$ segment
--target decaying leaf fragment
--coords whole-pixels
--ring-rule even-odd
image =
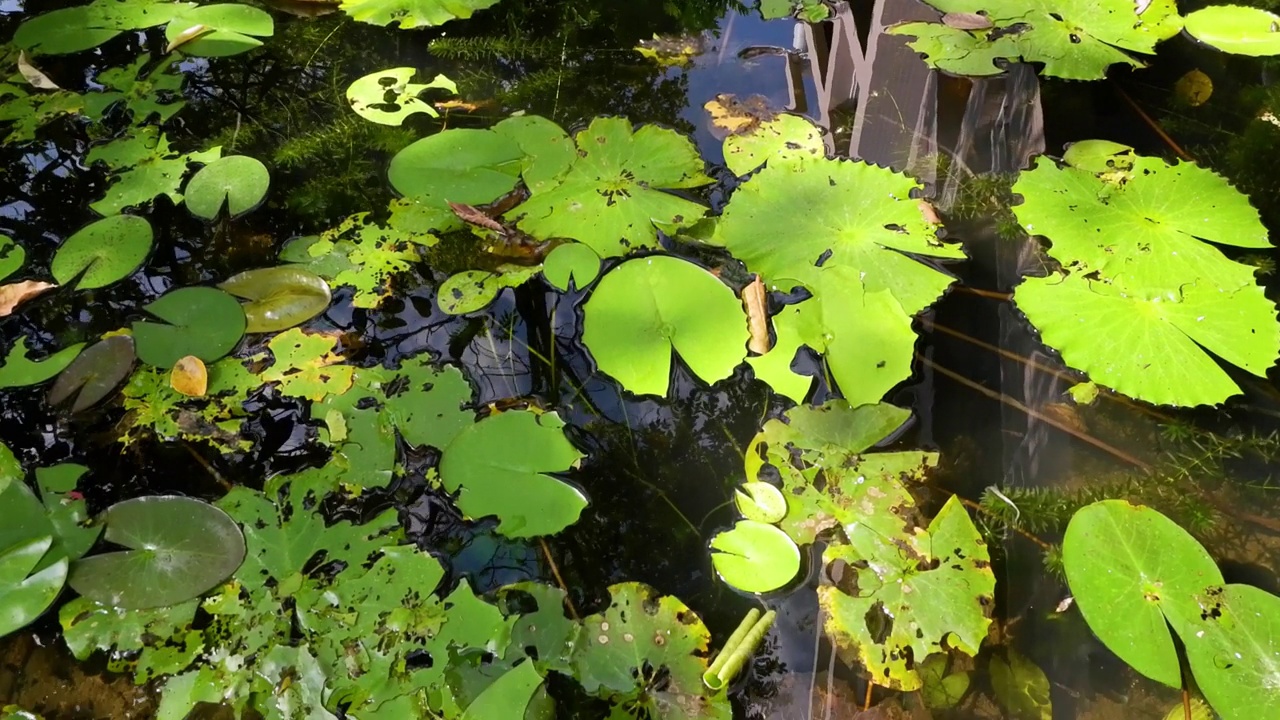
[[[753,282],[743,288],[740,294],[743,305],[748,317],[748,327],[750,334],[748,342],[748,347],[751,352],[761,355],[768,353],[771,347],[767,310],[767,303],[765,286],[761,278],[757,276]]]
[[[49,290],[58,287],[53,283],[28,280],[10,284],[0,285],[0,317],[11,315],[18,305]]]
[[[187,28],[177,35],[165,48],[165,53],[171,53],[176,49],[202,36],[213,32],[215,28],[200,24],[196,24]]]
[[[31,86],[41,90],[60,90],[61,88],[46,75],[32,64],[25,52],[20,52],[17,65],[20,74]]]
[[[184,395],[192,397],[202,397],[206,394],[208,385],[208,375],[206,365],[197,357],[189,355],[179,359],[172,368],[170,376],[170,386],[176,391]]]

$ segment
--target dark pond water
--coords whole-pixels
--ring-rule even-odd
[[[1006,299],[1030,258],[1028,237],[1008,231],[1008,185],[999,181],[1039,152],[1060,153],[1065,142],[1103,136],[1170,159],[1182,152],[1226,174],[1251,196],[1272,231],[1280,231],[1280,121],[1257,122],[1280,97],[1270,63],[1211,54],[1178,39],[1165,45],[1150,67],[1091,84],[1038,80],[1031,71],[978,82],[932,75],[896,39],[878,38],[864,78],[826,49],[842,31],[867,40],[871,3],[855,3],[854,26],[761,20],[754,10],[717,0],[559,2],[505,0],[496,7],[438,30],[399,32],[353,22],[340,13],[309,19],[278,12],[276,37],[248,56],[183,62],[187,108],[170,126],[169,139],[182,149],[217,145],[265,160],[274,175],[269,205],[241,220],[208,225],[162,200],[149,212],[159,248],[141,273],[85,298],[55,293],[1,321],[3,344],[27,333],[39,349],[81,341],[120,327],[165,290],[272,264],[282,243],[391,200],[384,171],[394,150],[438,127],[483,127],[516,111],[545,115],[572,129],[606,113],[689,133],[708,162],[721,162],[721,136],[703,106],[722,92],[801,112],[830,128],[836,151],[919,174],[971,260],[947,266],[962,282],[920,320],[915,375],[886,398],[914,410],[917,420],[897,444],[941,451],[932,510],[952,491],[976,502],[989,485],[1017,497],[1127,497],[1154,504],[1195,532],[1234,579],[1277,591],[1280,556],[1277,467],[1280,390],[1266,381],[1243,378],[1249,393],[1218,412],[1175,412],[1112,401],[1082,410],[1062,404],[1061,364]],[[667,400],[637,399],[594,370],[581,344],[552,331],[574,308],[533,286],[505,292],[487,312],[456,319],[433,303],[438,282],[475,259],[447,241],[395,282],[394,293],[376,311],[356,308],[347,288],[312,328],[337,331],[356,362],[371,365],[422,353],[463,368],[476,390],[476,407],[515,400],[558,409],[589,461],[572,476],[592,501],[579,523],[545,542],[576,605],[598,605],[608,584],[636,579],[685,600],[719,639],[756,603],[718,582],[708,560],[707,539],[734,521],[729,499],[741,476],[742,451],[766,418],[778,417],[789,405],[744,373],[707,388],[682,368]],[[116,403],[71,419],[49,409],[41,389],[0,391],[0,437],[27,466],[73,461],[92,467],[93,485],[82,488],[93,510],[143,494],[180,493],[214,500],[228,483],[260,486],[266,476],[316,463],[315,427],[298,404],[266,391],[250,404],[253,449],[225,456],[198,444],[116,443],[121,412]],[[1038,545],[1010,532],[996,546],[1000,637],[1039,664],[1050,680],[1056,718],[1159,718],[1175,704],[1178,693],[1144,682],[1094,640],[1077,616],[1054,611],[1068,591],[1043,565]],[[737,718],[852,718],[864,701],[864,682],[837,658],[820,632],[816,568],[790,592],[768,597],[781,619],[734,697]],[[95,217],[87,203],[101,194],[105,174],[84,162],[90,138],[74,127],[53,124],[35,146],[0,146],[0,229],[27,248],[29,268],[46,267],[59,242]],[[524,579],[552,579],[539,546],[500,537],[490,524],[467,523],[423,479],[435,456],[410,457],[406,476],[337,514],[367,514],[394,505],[413,543],[451,557],[451,569],[481,592]],[[106,673],[101,663],[77,664],[60,644],[56,620],[50,617],[0,643],[0,705],[13,701],[53,719],[150,717],[155,690]],[[340,100],[340,90],[365,73],[398,65],[450,76],[478,106],[384,130],[359,121]],[[84,90],[97,71],[163,52],[163,39],[153,32],[123,35],[97,51],[45,59],[42,69],[67,89]],[[633,52],[637,43],[657,35],[686,38],[697,53],[685,67],[662,67]],[[980,673],[966,702],[938,717],[1002,718]],[[1178,99],[1175,82],[1196,67],[1213,78],[1214,95],[1198,108]],[[27,17],[63,5],[54,2],[0,2],[0,38]],[[705,199],[718,209],[736,180],[715,164]],[[912,2],[887,2],[891,12],[922,13]],[[883,704],[876,718],[910,717]]]

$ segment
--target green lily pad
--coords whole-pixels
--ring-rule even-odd
[[[388,25],[394,22],[401,29],[437,26],[454,19],[471,17],[473,13],[496,4],[499,0],[342,0],[341,9],[357,21],[378,25]]]
[[[665,395],[669,384],[673,348],[697,376],[710,384],[729,376],[743,360],[748,333],[742,305],[729,288],[704,269],[678,258],[660,255],[628,260],[604,275],[585,305],[582,338],[601,371],[610,375],[633,393]]]
[[[580,490],[545,473],[569,471],[583,456],[565,437],[562,423],[554,413],[539,415],[525,411],[510,411],[490,416],[461,431],[444,451],[439,468],[442,483],[449,492],[459,492],[457,506],[472,519],[495,515],[500,520],[496,531],[509,537],[531,537],[554,534],[574,523],[588,503]]]
[[[13,41],[17,47],[43,54],[66,54],[94,48],[127,30],[139,30],[164,24],[193,5],[179,2],[163,2],[159,0],[136,0],[132,2],[120,2],[116,0],[96,0],[88,5],[59,9],[28,19],[16,31]]]
[[[503,289],[510,287],[518,287],[537,274],[540,268],[535,266],[504,265],[501,272],[482,270],[468,270],[456,273],[445,280],[438,289],[437,301],[441,309],[448,314],[457,315],[465,314],[481,310],[491,303]]]
[[[1053,720],[1050,683],[1043,670],[1028,658],[1009,646],[1002,654],[993,654],[988,665],[993,690],[1001,706],[1010,717],[1028,720]]]
[[[1080,141],[1070,144],[1063,156],[1063,161],[1070,166],[1093,173],[1104,173],[1119,170],[1131,170],[1135,159],[1133,147],[1110,141],[1093,139]]]
[[[21,268],[25,261],[25,250],[11,238],[5,235],[0,235],[0,280],[6,279]]]
[[[61,372],[76,358],[84,347],[86,343],[78,343],[56,352],[43,360],[33,361],[28,358],[27,335],[18,338],[6,356],[4,364],[0,366],[0,388],[20,387],[38,384],[52,378]]]
[[[513,189],[518,183],[523,154],[519,146],[505,135],[490,130],[450,129],[425,137],[407,146],[393,157],[388,172],[388,177],[394,189],[405,196],[428,197],[442,205],[447,201],[476,205],[489,203]]]
[[[409,83],[417,71],[411,67],[400,67],[383,70],[366,75],[351,84],[346,91],[346,99],[356,113],[367,120],[384,125],[399,126],[412,114],[422,113],[436,118],[440,115],[430,103],[418,97],[428,89],[441,89],[457,94],[457,85],[442,74],[427,83]]]
[[[329,286],[321,277],[303,268],[286,266],[250,270],[240,273],[217,285],[221,290],[249,301],[241,306],[246,320],[245,333],[262,333],[282,331],[300,324],[323,312],[328,308],[331,298]]]
[[[1186,649],[1187,657],[1197,685],[1215,711],[1224,718],[1264,718],[1276,712],[1277,682],[1280,677],[1280,654],[1276,651],[1280,640],[1280,598],[1252,586],[1233,584],[1207,588],[1195,595],[1199,611],[1187,622],[1175,622],[1175,628]]]
[[[246,316],[239,303],[233,296],[219,289],[206,287],[192,287],[173,290],[143,308],[147,312],[168,324],[145,321],[135,322],[132,327],[139,359],[155,367],[170,368],[182,357],[192,355],[207,363],[214,362],[231,351],[243,336],[246,326]]]
[[[1267,56],[1280,54],[1280,16],[1259,8],[1230,5],[1210,5],[1185,16],[1185,29],[1188,34],[1209,46],[1228,53],[1251,56]]]
[[[939,710],[951,708],[957,705],[968,691],[971,681],[971,674],[967,671],[948,672],[949,656],[942,654],[934,654],[921,663],[920,670],[923,685],[920,691],[925,703],[930,709]]]
[[[496,124],[492,130],[514,141],[524,154],[521,163],[521,177],[531,192],[537,193],[553,187],[567,172],[577,158],[577,150],[572,139],[559,125],[544,117],[533,115],[523,115],[508,118]]]
[[[252,157],[236,155],[223,157],[201,168],[188,183],[185,192],[185,204],[192,214],[207,220],[214,220],[225,205],[229,216],[235,218],[251,211],[263,201],[270,183],[270,175],[265,165]]]
[[[731,530],[717,534],[711,541],[710,546],[714,551],[711,556],[713,565],[722,579],[730,585],[747,592],[764,593],[783,587],[795,577],[800,568],[800,555],[798,547],[787,534],[772,525],[752,520],[740,520]]]
[[[1068,584],[1079,608],[1094,634],[1113,652],[1141,674],[1172,687],[1181,687],[1179,661],[1166,618],[1179,628],[1178,620],[1199,615],[1194,597],[1211,586],[1222,585],[1222,577],[1211,557],[1191,535],[1157,511],[1120,500],[1108,500],[1090,504],[1073,514],[1062,543],[1062,558]]]
[[[106,144],[93,147],[87,157],[88,163],[105,163],[113,172],[113,180],[101,199],[90,204],[93,210],[105,216],[115,215],[130,207],[146,204],[161,196],[165,196],[176,205],[182,201],[182,195],[179,191],[183,177],[191,163],[211,163],[222,154],[219,146],[202,152],[181,153],[171,148],[167,137],[152,125],[144,125],[127,134]]]
[[[774,346],[764,355],[746,358],[756,378],[765,382],[777,393],[800,403],[805,400],[813,383],[813,377],[796,372],[791,368],[797,352],[804,343],[799,315],[799,306],[793,304],[785,307],[772,318],[776,339]]]
[[[0,551],[0,638],[34,621],[50,607],[59,595],[66,580],[69,564],[65,557],[33,573],[52,545],[53,537],[45,535]]]
[[[702,676],[708,668],[709,632],[699,617],[676,597],[659,595],[652,587],[629,581],[609,587],[611,605],[602,612],[583,618],[580,633],[572,647],[572,674],[588,693],[613,699],[621,716],[701,720],[731,720],[733,714],[727,694],[710,692],[702,685]]]
[[[73,564],[68,580],[72,588],[89,599],[119,608],[151,608],[177,604],[201,595],[224,581],[238,569],[245,557],[245,538],[236,522],[219,508],[195,499],[175,496],[152,496],[123,501],[108,508],[102,519],[106,527],[105,540],[129,549],[81,558]]]
[[[634,131],[628,119],[599,117],[574,137],[579,157],[555,186],[542,190],[510,212],[509,217],[518,218],[519,228],[540,239],[570,238],[586,244],[602,258],[622,255],[633,249],[658,246],[656,223],[680,226],[691,224],[704,215],[705,207],[661,190],[695,188],[712,182],[703,172],[704,164],[694,145],[686,138],[673,131],[649,125]],[[527,172],[542,173],[540,166],[544,159],[541,155],[532,162]],[[561,160],[555,156],[545,161],[558,166]]]
[[[930,65],[952,73],[964,75],[996,75],[1004,70],[996,61],[1044,63],[1044,75],[1073,79],[1102,79],[1111,64],[1124,63],[1141,68],[1141,63],[1125,52],[1153,53],[1155,44],[1177,33],[1183,25],[1174,0],[1154,0],[1138,16],[1133,0],[927,0],[930,5],[947,14],[982,14],[990,23],[990,27],[970,30],[941,23],[913,22],[896,25],[889,32],[916,38],[908,44],[923,55]]]
[[[827,152],[822,130],[811,121],[803,116],[784,113],[769,121],[760,123],[747,132],[731,134],[724,139],[723,151],[726,167],[736,175],[743,176],[757,169],[767,162],[776,165],[788,162],[798,157],[825,158]]]
[[[59,376],[50,390],[48,400],[51,405],[61,405],[73,398],[70,411],[76,413],[87,409],[107,397],[128,377],[134,366],[135,354],[134,339],[128,336],[120,335],[107,338],[91,346],[75,358]]]
[[[53,527],[56,553],[73,561],[83,556],[96,542],[102,531],[101,525],[89,523],[89,516],[85,500],[75,493],[78,481],[89,469],[85,466],[73,463],[64,463],[35,469],[36,482],[48,518]]]
[[[502,675],[480,694],[473,703],[469,705],[462,716],[462,720],[497,720],[501,718],[524,718],[525,710],[537,689],[541,686],[543,679],[536,669],[532,661],[527,661]]]
[[[153,237],[151,226],[145,218],[131,215],[114,215],[94,222],[71,235],[58,249],[49,270],[59,285],[67,285],[80,275],[77,289],[86,290],[100,288],[127,277],[140,267],[151,250]]]
[[[176,15],[166,27],[166,40],[185,54],[212,57],[228,56],[246,52],[262,45],[258,37],[271,37],[274,32],[274,22],[270,14],[258,8],[232,3],[223,3],[197,6]],[[177,42],[184,39],[184,32],[195,39]],[[200,30],[191,30],[200,25]]]
[[[385,372],[386,379],[380,383],[383,393],[381,399],[385,414],[407,442],[418,447],[429,446],[444,449],[464,430],[474,425],[474,413],[461,408],[471,400],[472,389],[462,371],[455,366],[433,367],[428,357],[405,359],[398,370]]]
[[[743,484],[734,494],[735,503],[740,513],[749,520],[771,524],[779,522],[787,515],[787,504],[785,496],[774,485],[760,481],[751,481]]]
[[[952,496],[925,531],[901,529],[892,536],[861,525],[851,528],[851,544],[831,544],[824,554],[825,573],[837,584],[819,587],[819,601],[827,614],[826,627],[838,647],[854,656],[876,679],[879,685],[903,691],[919,689],[923,682],[912,660],[953,648],[974,656],[988,631],[995,581],[986,547],[958,498]],[[856,588],[856,594],[848,593],[845,588]],[[878,502],[874,496],[867,495],[868,501]]]
[[[588,286],[598,276],[600,269],[600,257],[587,245],[579,243],[567,243],[555,247],[545,259],[542,268],[543,275],[551,285],[564,292],[568,292],[571,286],[580,290]]]
[[[830,8],[821,0],[760,0],[759,9],[763,18],[767,20],[793,17],[807,22],[816,23],[828,18],[831,12]]]
[[[18,467],[18,473],[0,475],[0,521],[0,547],[9,548],[46,536],[55,536],[56,532],[43,507],[33,491],[25,482]]]

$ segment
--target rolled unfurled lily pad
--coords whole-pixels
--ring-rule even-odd
[[[224,3],[193,7],[179,14],[171,20],[166,28],[166,37],[170,51],[180,49],[184,54],[213,57],[230,56],[251,50],[263,44],[257,37],[268,37],[274,34],[274,23],[270,14],[258,8],[232,3]]]
[[[94,222],[71,235],[57,250],[49,270],[59,285],[66,285],[83,273],[76,288],[83,290],[99,288],[127,277],[140,267],[150,251],[153,238],[152,228],[145,218],[131,215],[114,215]]]
[[[84,347],[85,343],[79,343],[56,352],[43,360],[33,361],[28,358],[27,336],[20,336],[6,356],[4,364],[0,366],[0,388],[29,386],[46,381],[61,372],[74,360]]]
[[[58,377],[49,393],[48,399],[51,405],[60,405],[72,398],[71,413],[79,412],[93,406],[114,391],[129,375],[134,365],[135,351],[133,338],[122,335],[107,338],[95,344],[76,357]]]
[[[135,322],[132,327],[137,346],[138,357],[145,363],[162,368],[170,368],[182,357],[192,355],[207,363],[218,360],[232,350],[244,334],[246,323],[245,313],[234,297],[218,288],[191,287],[174,290],[143,308],[150,314],[169,324],[164,324],[146,321]]]
[[[0,638],[32,622],[50,607],[61,591],[67,577],[68,560],[64,557],[40,570],[35,571],[53,544],[53,537],[46,535],[0,550]]]
[[[189,182],[185,190],[185,202],[188,209],[193,215],[209,220],[214,220],[225,205],[229,216],[233,218],[248,213],[261,203],[270,185],[270,175],[266,166],[255,158],[239,155],[234,155],[221,158],[201,168]]]
[[[423,113],[437,118],[439,114],[429,102],[422,100],[419,96],[428,89],[442,89],[456,95],[457,85],[442,74],[427,83],[410,83],[417,70],[411,67],[398,67],[375,72],[360,78],[351,84],[346,91],[346,98],[355,113],[366,119],[379,124],[395,126],[400,125],[412,114]]]
[[[323,278],[303,268],[286,266],[248,270],[233,276],[218,286],[222,290],[249,301],[242,306],[246,320],[245,332],[252,333],[278,332],[298,325],[325,311],[331,300],[330,288]]]
[[[102,519],[106,526],[105,540],[129,549],[82,558],[73,564],[68,580],[72,588],[91,600],[120,608],[135,609],[174,605],[199,596],[231,576],[246,557],[244,536],[236,522],[219,508],[196,499],[174,496],[150,496],[125,501],[109,507]]]
[[[723,580],[734,587],[748,592],[763,593],[781,588],[795,577],[800,567],[800,554],[797,546],[786,533],[772,525],[752,520],[741,520],[732,529],[717,535],[711,540],[711,549],[718,551],[712,554],[713,565]]]

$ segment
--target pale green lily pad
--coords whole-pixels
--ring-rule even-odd
[[[166,29],[166,40],[184,54],[211,57],[231,56],[251,50],[262,45],[262,41],[256,38],[273,36],[274,22],[270,14],[258,8],[234,3],[223,3],[198,6],[177,15],[169,23]],[[179,43],[184,33],[190,33],[195,39]],[[200,26],[199,30],[191,31],[194,26]]]
[[[151,250],[153,237],[151,226],[145,218],[131,215],[116,215],[96,221],[74,233],[58,248],[50,267],[50,272],[60,285],[67,285],[82,273],[77,288],[84,290],[100,288],[127,277],[140,267]]]
[[[710,546],[712,563],[720,577],[731,586],[747,592],[758,593],[769,592],[783,587],[795,577],[800,568],[800,551],[788,535],[772,525],[752,520],[740,520],[731,530],[719,533],[711,539]]]
[[[325,311],[329,306],[331,295],[328,284],[317,275],[301,267],[283,266],[251,270],[240,273],[217,285],[220,289],[248,301],[242,307],[246,320],[245,333],[279,332],[298,325]]]
[[[749,481],[736,490],[734,496],[735,504],[741,514],[747,519],[770,524],[780,522],[787,515],[787,500],[778,487],[762,481]]]
[[[265,165],[252,157],[235,155],[223,157],[203,167],[190,180],[185,190],[185,204],[192,214],[207,220],[214,220],[225,205],[230,218],[236,218],[256,208],[265,197],[270,183],[270,175]]]
[[[496,4],[499,0],[342,0],[341,9],[357,21],[378,25],[388,25],[394,22],[401,29],[437,26],[454,19],[471,17],[473,13]]]
[[[441,89],[453,94],[457,94],[457,85],[442,74],[427,83],[410,83],[417,70],[411,67],[398,67],[375,72],[361,77],[350,85],[346,92],[346,98],[354,112],[366,119],[379,124],[397,126],[413,114],[421,113],[437,118],[439,114],[431,104],[418,97],[428,89]]]
[[[823,555],[826,572],[838,584],[819,587],[819,600],[827,615],[825,627],[839,648],[862,664],[882,686],[908,692],[922,687],[922,679],[911,661],[953,648],[974,656],[987,633],[995,583],[986,546],[958,498],[951,497],[925,531],[900,532],[890,537],[859,524],[851,545],[831,544]],[[841,587],[857,588],[857,595],[848,594]]]
[[[144,307],[144,310],[167,324],[144,321],[135,322],[132,327],[139,359],[155,367],[170,368],[182,357],[192,355],[207,363],[214,362],[231,351],[243,336],[246,325],[245,312],[233,296],[217,288],[201,287],[175,289]]]
[[[25,249],[11,238],[5,235],[0,235],[0,280],[6,279],[21,268],[25,261]]]
[[[18,338],[6,356],[4,364],[0,368],[0,388],[29,386],[49,380],[64,370],[79,355],[86,343],[78,343],[56,352],[43,360],[33,361],[28,358],[27,335]]]
[[[407,146],[393,157],[388,172],[388,177],[393,187],[402,195],[432,199],[441,206],[447,201],[476,205],[489,203],[513,189],[517,185],[524,155],[518,144],[507,136],[490,130],[464,129],[450,129],[426,137]]]
[[[1140,68],[1141,63],[1124,52],[1153,53],[1155,44],[1177,33],[1183,25],[1174,0],[1153,0],[1139,17],[1133,0],[928,0],[929,4],[946,14],[983,14],[995,27],[973,30],[950,27],[942,23],[912,22],[894,26],[889,32],[914,37],[909,46],[923,54],[930,65],[949,72],[966,75],[995,75],[1004,70],[995,60],[1044,63],[1044,75],[1073,79],[1101,79],[1111,64],[1124,63]]]
[[[1182,686],[1178,657],[1169,628],[1170,622],[1184,636],[1182,619],[1199,616],[1200,610],[1194,597],[1209,587],[1222,585],[1222,576],[1212,558],[1191,535],[1157,511],[1120,500],[1108,500],[1091,504],[1074,513],[1062,542],[1062,558],[1066,577],[1077,605],[1093,633],[1113,652],[1141,674],[1172,687]]]
[[[588,286],[599,275],[601,258],[587,245],[579,243],[567,243],[556,247],[545,258],[542,268],[543,275],[551,285],[564,292],[568,292],[571,286],[580,290]]]
[[[525,709],[543,680],[531,661],[526,661],[505,673],[479,695],[473,703],[469,705],[462,716],[462,720],[486,720],[515,719],[524,717]]]
[[[1230,5],[1210,5],[1185,16],[1185,30],[1192,37],[1216,49],[1229,53],[1251,56],[1268,56],[1280,54],[1280,16],[1259,8]]]
[[[671,351],[675,350],[697,377],[711,384],[729,376],[744,357],[748,332],[742,306],[731,290],[706,270],[676,257],[657,255],[627,261],[603,276],[585,305],[582,338],[601,371],[615,378],[627,389],[636,394],[666,395],[671,371]]]
[[[68,560],[64,557],[42,569],[36,570],[54,542],[53,538],[46,535],[0,550],[0,638],[33,622],[51,606],[62,590],[68,571]]]
[[[505,265],[500,272],[484,270],[469,270],[456,273],[445,280],[438,289],[437,301],[441,309],[448,314],[457,315],[465,314],[481,310],[492,302],[503,289],[520,286],[537,274],[540,268],[536,266],[525,266]]]
[[[563,424],[554,413],[538,415],[527,411],[512,411],[492,415],[462,430],[446,448],[440,462],[440,480],[449,492],[459,492],[458,507],[472,519],[495,515],[500,520],[496,531],[509,537],[531,537],[554,534],[574,523],[588,502],[577,488],[547,474],[569,471],[584,455],[571,445],[563,432]]]
[[[1196,596],[1199,613],[1193,615],[1189,623],[1173,623],[1183,643],[1196,684],[1214,709],[1224,718],[1263,718],[1275,714],[1280,668],[1280,598],[1255,587],[1233,584],[1206,588]]]
[[[1009,646],[1004,653],[993,655],[988,664],[992,687],[1001,706],[1010,717],[1028,720],[1053,720],[1050,683],[1043,670],[1032,661]]]
[[[776,165],[789,162],[798,157],[821,158],[826,157],[826,146],[821,129],[804,116],[784,113],[769,121],[761,123],[747,132],[729,135],[724,141],[723,150],[726,165],[735,175],[744,176],[767,162]]]
[[[135,356],[134,339],[128,336],[118,335],[103,339],[78,355],[57,378],[48,395],[50,405],[61,405],[74,396],[70,409],[72,413],[80,412],[96,404],[108,396],[128,377],[134,366]]]
[[[92,600],[120,608],[151,608],[177,604],[198,596],[215,587],[235,572],[245,558],[245,539],[235,521],[217,507],[191,498],[172,496],[153,496],[129,500],[110,506],[102,520],[106,524],[105,540],[129,549],[81,558],[73,564],[68,581],[77,592]]]
[[[1090,139],[1072,143],[1063,156],[1063,162],[1075,168],[1094,173],[1104,173],[1117,170],[1131,170],[1135,158],[1133,147],[1107,140]]]
[[[132,2],[120,2],[116,0],[95,0],[88,5],[59,9],[28,19],[16,31],[13,41],[17,47],[43,54],[66,54],[94,48],[126,30],[139,30],[164,24],[183,11],[194,6],[188,3],[166,2],[158,0],[136,0]]]
[[[850,268],[869,291],[890,290],[908,314],[916,313],[938,298],[953,278],[911,258],[903,253],[944,258],[964,258],[959,245],[941,243],[936,236],[937,226],[927,221],[911,191],[921,188],[914,178],[859,161],[799,158],[784,164],[767,166],[736,190],[717,225],[712,241],[723,246],[764,279],[766,285],[783,285],[785,280],[815,285],[820,273],[839,267]],[[821,268],[816,265],[829,252]]]
[[[589,245],[600,257],[617,257],[635,249],[658,246],[657,224],[687,226],[701,218],[707,208],[662,190],[695,188],[712,182],[703,172],[704,164],[692,142],[674,131],[649,125],[633,131],[630,121],[620,117],[598,118],[574,136],[578,157],[556,185],[540,191],[507,215],[518,220],[518,228],[540,239],[569,238]],[[542,168],[545,162],[557,170],[562,164],[561,155],[536,156],[525,173],[552,174]]]
[[[1280,354],[1280,327],[1276,322],[1276,309],[1260,287],[1252,284],[1230,291],[1206,287],[1199,282],[1184,282],[1177,293],[1143,293],[1088,279],[1077,273],[1064,277],[1028,278],[1014,291],[1015,302],[1040,332],[1046,344],[1059,351],[1067,364],[1088,374],[1091,380],[1129,396],[1157,404],[1186,406],[1219,404],[1241,389],[1205,350],[1262,377]],[[1106,337],[1106,344],[1097,343],[1098,337]]]
[[[793,304],[785,307],[772,318],[776,339],[774,346],[766,354],[747,358],[756,378],[766,382],[775,392],[785,396],[797,403],[803,403],[813,383],[813,377],[795,372],[792,367],[797,352],[804,343],[801,333],[800,307]]]

